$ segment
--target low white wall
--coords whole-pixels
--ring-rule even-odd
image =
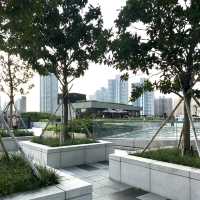
[[[56,171],[61,177],[61,183],[57,185],[44,188],[38,190],[21,193],[12,195],[2,199],[3,200],[92,200],[92,185],[86,182],[72,176],[68,175],[65,174],[57,170]]]
[[[2,138],[4,144],[7,150],[7,151],[11,152],[15,152],[19,150],[18,149],[15,142],[14,141],[11,137],[6,137]],[[32,139],[32,136],[23,136],[21,137],[16,137],[19,142],[22,141],[27,141]],[[2,148],[0,144],[0,152],[2,152]]]
[[[119,155],[111,154],[109,161],[109,174],[111,179],[145,190],[173,200],[200,200],[200,170],[194,168],[163,162],[127,155]]]
[[[73,166],[75,166],[88,163],[93,163],[103,161],[105,161],[109,159],[109,154],[113,153],[112,147],[110,142],[99,141],[99,143],[88,144],[76,145],[72,146],[54,147],[50,147],[43,145],[38,144],[27,141],[23,142],[21,142],[22,147],[26,153],[31,159],[40,164],[45,166],[47,165],[56,168],[63,168]]]
[[[47,122],[33,122],[32,125],[32,127],[37,128],[45,128],[47,124]]]

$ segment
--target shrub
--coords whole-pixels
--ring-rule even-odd
[[[16,137],[29,136],[33,136],[33,132],[30,132],[23,129],[16,129],[18,130],[14,130],[14,134]],[[5,129],[1,129],[0,132],[1,137],[9,137],[9,135],[8,135],[6,130]]]
[[[11,160],[8,161],[4,156],[0,158],[0,197],[3,196],[19,192],[21,192],[38,189],[39,188],[57,184],[59,183],[59,178],[55,173],[53,170],[50,170],[43,167],[37,167],[41,175],[41,179],[40,180],[34,176],[33,175],[31,168],[29,166],[21,157],[12,155]]]
[[[198,168],[200,168],[200,160],[196,153],[192,154],[187,154],[182,156],[180,150],[179,150],[175,148],[171,149],[160,149],[156,150],[148,151],[142,154],[143,153],[139,153],[135,154],[135,155],[140,157],[152,159],[166,162],[171,163],[178,164],[182,165],[187,166]]]
[[[68,132],[84,133],[88,134],[88,132],[91,133],[93,133],[93,121],[89,119],[75,119],[71,121],[70,121],[68,125]],[[58,133],[62,130],[63,126],[61,125],[57,125],[57,128],[56,125],[51,125],[46,129],[49,131],[53,131],[57,133]]]
[[[84,144],[97,143],[97,141],[96,140],[84,138],[85,139],[70,139],[66,141],[61,145],[60,146],[59,138],[47,138],[33,137],[31,141],[35,143],[36,143],[49,146],[52,147],[64,146],[75,145]]]
[[[28,119],[28,118],[33,122],[37,122],[49,119],[51,115],[50,113],[34,112],[25,112],[27,113],[23,113],[21,114],[22,118]],[[52,119],[52,120],[56,121],[60,121],[61,118],[58,116],[54,115]]]

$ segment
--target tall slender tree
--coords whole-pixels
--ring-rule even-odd
[[[199,0],[186,0],[182,1],[174,0],[168,0],[164,1],[160,0],[128,0],[122,9],[116,21],[116,25],[118,28],[118,32],[116,37],[112,42],[111,49],[113,55],[110,62],[116,68],[122,70],[129,70],[136,74],[139,70],[149,75],[153,71],[159,72],[159,74],[154,82],[147,81],[144,85],[144,89],[151,89],[155,88],[160,90],[163,94],[174,93],[178,95],[178,96],[183,95],[186,103],[191,107],[191,101],[192,95],[199,97],[200,89],[191,89],[195,83],[199,82],[200,70],[200,5]],[[183,125],[184,147],[185,152],[190,151],[190,122],[186,106],[184,106],[184,123]],[[133,99],[137,98],[141,93],[141,87],[137,90],[133,91],[132,95]]]
[[[90,62],[101,62],[107,47],[107,40],[109,36],[109,31],[104,30],[101,12],[99,7],[94,7],[88,3],[88,0],[56,0],[24,1],[10,0],[5,6],[3,11],[5,18],[2,28],[5,29],[7,28],[13,36],[18,46],[17,52],[37,70],[41,73],[45,73],[49,72],[54,73],[60,82],[64,105],[64,132],[66,137],[68,137],[67,131],[68,121],[69,87],[73,80],[80,77],[88,68]]]
[[[9,98],[9,107],[10,111],[9,114],[10,118],[10,122],[9,123],[11,129],[12,127],[12,119],[14,107],[15,99],[16,95],[24,95],[28,93],[31,88],[32,90],[33,84],[29,83],[33,76],[33,72],[30,66],[26,63],[22,61],[17,57],[4,52],[0,52],[0,92],[2,92],[6,94]]]

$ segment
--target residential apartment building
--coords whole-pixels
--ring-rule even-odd
[[[58,93],[58,81],[54,74],[50,74],[47,76],[41,76],[40,79],[40,110],[41,112],[54,113],[56,109],[57,105]]]
[[[27,110],[27,100],[26,96],[24,96],[20,97],[20,98],[16,100],[15,104],[18,112],[21,113],[25,113]]]
[[[146,116],[154,116],[154,92],[144,92],[134,103],[133,101],[133,105],[137,107],[141,107],[142,108],[141,113],[141,115]],[[133,89],[138,86],[140,86],[144,84],[145,79],[140,79],[140,82],[136,83],[132,83],[131,88],[132,86],[132,90]]]
[[[169,116],[173,109],[173,103],[172,98],[167,98],[163,96],[160,97],[155,99],[154,102],[154,114],[157,116],[162,116],[166,115]]]

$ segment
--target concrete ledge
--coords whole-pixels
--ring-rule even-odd
[[[60,171],[56,170],[57,174],[61,176],[61,183],[58,185],[44,188],[34,191],[30,191],[22,193],[15,194],[7,197],[5,198],[0,198],[2,200],[73,200],[92,200],[92,185],[86,182],[72,176],[66,175]]]
[[[119,155],[111,154],[109,161],[109,172],[110,178],[122,183],[123,183],[151,192],[170,199],[177,200],[195,200],[200,199],[200,169],[193,168],[175,164],[158,161],[153,160],[129,155]]]
[[[112,145],[114,149],[121,149],[130,151],[134,151],[136,149],[144,149],[149,142],[149,139],[145,139],[133,138],[134,139],[128,138],[107,138],[109,137],[103,139],[106,141],[108,141],[112,142]],[[164,147],[177,146],[177,140],[175,139],[165,138],[167,139],[162,138],[164,139],[155,140],[151,145],[151,148],[157,148]],[[193,140],[191,140],[191,145],[195,146],[195,141]]]
[[[17,152],[18,150],[18,149],[14,141],[11,137],[3,137],[2,139],[7,150],[7,151],[12,152]],[[31,140],[33,136],[24,136],[20,137],[16,137],[18,141],[27,141]],[[0,144],[0,152],[2,152],[2,148]]]
[[[111,142],[99,141],[99,143],[88,144],[76,145],[72,146],[54,147],[50,147],[43,145],[38,144],[28,141],[24,141],[20,143],[22,147],[28,156],[29,157],[37,163],[44,166],[50,166],[56,168],[63,168],[80,165],[82,164],[93,163],[103,161],[107,161],[109,157],[109,154],[113,153],[112,147],[112,143]]]

